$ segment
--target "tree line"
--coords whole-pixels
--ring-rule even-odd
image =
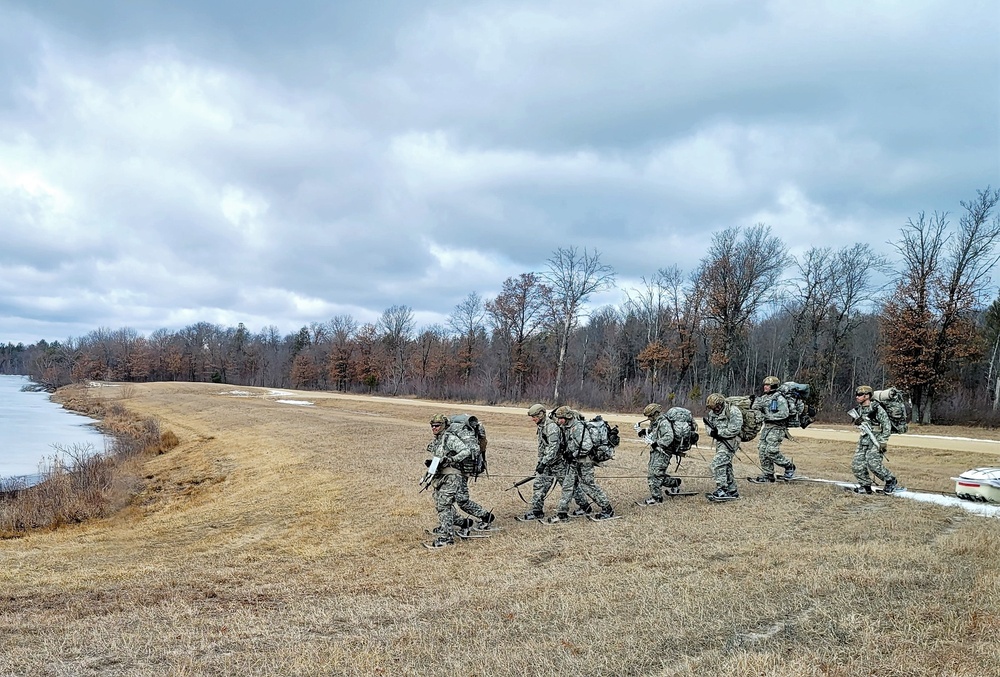
[[[821,416],[835,417],[852,404],[855,385],[898,386],[910,393],[914,422],[993,422],[1000,402],[1000,306],[989,276],[998,259],[1000,190],[986,189],[962,204],[960,213],[918,214],[900,228],[892,261],[863,243],[838,248],[816,246],[795,258],[768,226],[733,227],[714,233],[703,258],[688,272],[676,266],[658,269],[635,288],[623,289],[623,302],[587,312],[593,294],[616,287],[616,274],[597,251],[573,246],[555,250],[542,270],[507,278],[497,296],[485,299],[474,291],[455,307],[445,323],[417,328],[411,307],[397,304],[383,311],[377,321],[362,323],[347,314],[312,323],[286,335],[272,325],[257,331],[200,322],[176,331],[160,329],[145,337],[132,328],[99,328],[79,338],[28,345],[0,344],[0,373],[22,373],[53,387],[84,380],[139,381],[204,381],[237,385],[375,393],[491,403],[540,401],[592,409],[635,409],[652,400],[699,410],[706,394],[715,391],[731,394],[756,392],[765,375],[812,385]]]

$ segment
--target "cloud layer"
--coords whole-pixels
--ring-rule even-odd
[[[597,248],[626,285],[667,265],[692,269],[716,229],[766,222],[797,254],[815,245],[841,246],[863,241],[885,252],[907,218],[921,211],[955,210],[978,189],[1000,183],[1000,19],[990,2],[897,2],[633,2],[617,8],[605,2],[298,2],[279,12],[271,3],[121,2],[92,7],[66,2],[7,2],[0,9],[0,121],[0,342],[63,339],[99,328],[174,329],[199,321],[290,330],[346,312],[369,322],[391,305],[409,305],[425,322],[440,321],[471,291],[489,298],[508,276],[541,268],[556,246]]]

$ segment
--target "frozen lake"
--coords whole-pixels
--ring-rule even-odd
[[[105,451],[105,437],[93,426],[94,420],[67,410],[50,400],[49,392],[22,392],[21,388],[31,382],[26,377],[0,375],[0,478],[32,475],[38,472],[39,462],[55,453],[57,447],[70,449],[75,445],[91,445],[94,451]]]

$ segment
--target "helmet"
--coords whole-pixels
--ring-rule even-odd
[[[725,404],[725,396],[719,393],[712,393],[707,397],[706,402],[706,406],[710,409],[715,410]]]
[[[651,403],[643,409],[642,415],[647,418],[651,418],[657,415],[662,412],[662,407],[657,403]]]
[[[449,421],[448,417],[442,414],[435,414],[430,420],[430,424],[433,426],[437,425],[441,425],[448,426]]]
[[[872,395],[873,391],[872,387],[865,385],[856,387],[855,395]]]
[[[570,408],[566,406],[559,406],[553,413],[556,419],[557,418],[571,419],[575,418],[575,412]]]
[[[545,416],[546,411],[543,405],[536,403],[529,408],[527,412],[528,415],[533,417],[536,416]]]
[[[763,385],[768,386],[778,386],[780,382],[778,378],[774,376],[767,376],[763,381]]]

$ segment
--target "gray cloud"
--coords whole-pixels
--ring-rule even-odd
[[[344,312],[369,322],[392,304],[410,305],[421,322],[439,322],[472,290],[489,298],[508,276],[540,268],[556,246],[596,248],[627,282],[672,264],[691,270],[716,229],[765,222],[798,254],[816,244],[839,246],[864,241],[885,252],[907,218],[922,210],[955,210],[979,188],[1000,183],[999,18],[982,3],[829,3],[755,2],[608,3],[301,2],[282,8],[261,1],[101,3],[94,7],[69,2],[7,2],[0,11],[0,72],[0,288],[0,341],[64,338],[100,327],[175,328],[199,321],[293,329]]]

